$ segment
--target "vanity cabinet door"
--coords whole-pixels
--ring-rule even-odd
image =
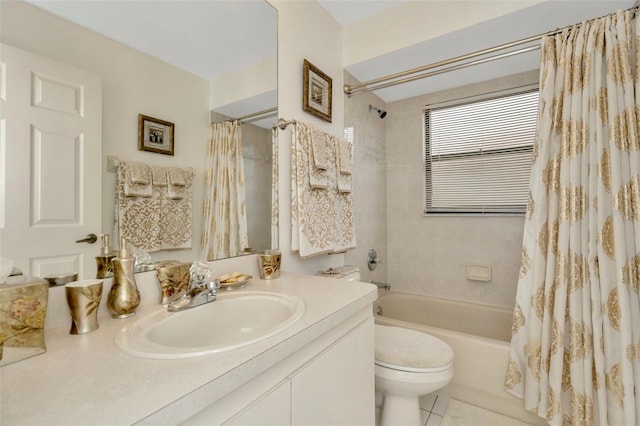
[[[370,319],[339,340],[293,377],[291,381],[291,400],[291,424],[298,426],[307,425],[328,425],[337,426],[375,425],[374,330],[373,319]]]
[[[290,426],[290,382],[287,381],[254,403],[245,410],[237,415],[225,424],[237,426]]]

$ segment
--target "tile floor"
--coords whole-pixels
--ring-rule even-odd
[[[490,411],[468,404],[452,399],[451,399],[446,413],[439,424],[439,426],[523,426],[530,425],[521,421]]]
[[[420,401],[421,411],[421,424],[424,426],[526,426],[527,424],[512,418],[459,401],[455,400],[443,395],[433,393],[422,397]],[[379,406],[382,402],[381,395],[376,394],[376,424],[379,424]]]

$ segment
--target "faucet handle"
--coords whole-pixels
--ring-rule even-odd
[[[208,283],[214,281],[215,279],[213,271],[213,264],[208,262],[200,261],[196,261],[191,265],[190,270],[190,285],[200,285],[204,283]]]
[[[207,284],[206,285],[208,290],[218,290],[221,286],[219,279],[218,280],[217,278],[212,281],[207,282]]]

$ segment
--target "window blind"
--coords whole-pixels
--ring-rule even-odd
[[[532,151],[535,135],[538,101],[538,89],[443,107],[430,107],[425,109],[425,213],[524,213],[526,209]]]

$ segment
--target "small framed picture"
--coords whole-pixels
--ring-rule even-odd
[[[174,156],[174,123],[154,118],[140,114],[138,118],[138,150],[147,151]]]
[[[332,122],[332,79],[305,59],[303,67],[303,110],[312,114],[329,122]]]

